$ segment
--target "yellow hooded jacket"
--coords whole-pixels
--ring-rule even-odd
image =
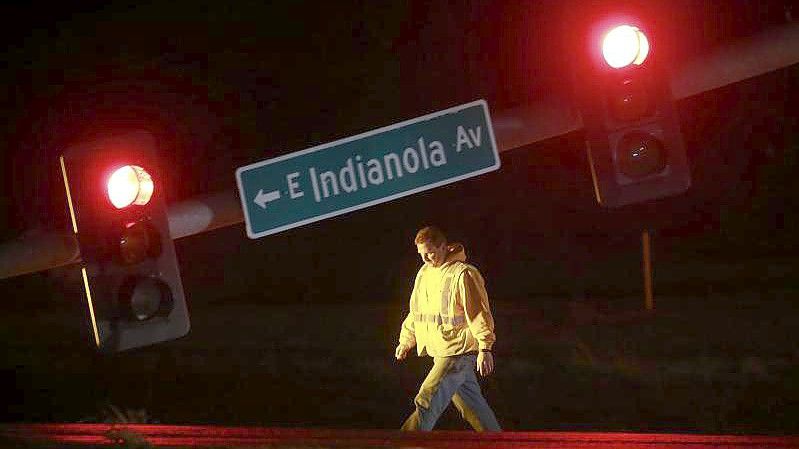
[[[410,300],[410,310],[402,325],[399,342],[409,347],[416,345],[418,356],[429,355],[435,357],[444,357],[463,354],[481,349],[491,349],[495,340],[494,323],[483,279],[477,268],[465,262],[466,258],[464,247],[460,244],[449,245],[447,259],[440,267],[422,266],[417,274]]]

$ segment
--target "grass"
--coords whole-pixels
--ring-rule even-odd
[[[411,400],[428,368],[428,360],[414,358],[398,364],[393,358],[396,334],[403,315],[402,304],[319,304],[275,305],[221,301],[192,307],[192,333],[184,339],[112,356],[97,356],[89,348],[79,308],[64,307],[6,317],[0,335],[7,343],[1,368],[10,399],[4,420],[103,422],[120,415],[145,421],[175,424],[202,423],[298,427],[365,428],[396,429],[411,410]],[[498,328],[497,373],[482,385],[504,428],[511,430],[573,429],[729,433],[799,433],[799,354],[791,338],[799,318],[797,291],[787,287],[754,295],[750,292],[687,296],[656,296],[656,313],[641,314],[642,298],[626,295],[572,307],[559,298],[495,298],[493,305]],[[466,428],[451,409],[442,418],[440,429]]]

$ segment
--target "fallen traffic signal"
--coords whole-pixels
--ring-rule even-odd
[[[189,316],[173,242],[170,233],[162,186],[155,182],[161,179],[155,141],[151,134],[139,131],[77,144],[65,150],[60,161],[72,226],[80,247],[82,263],[81,273],[94,344],[101,352],[115,352],[179,338],[189,332]]]

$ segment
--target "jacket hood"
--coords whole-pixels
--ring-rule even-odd
[[[460,243],[454,243],[447,246],[447,255],[445,260],[445,264],[453,262],[465,262],[466,260],[465,247]]]

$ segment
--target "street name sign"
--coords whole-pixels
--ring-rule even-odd
[[[236,178],[248,236],[254,239],[382,203],[499,169],[500,161],[487,104],[484,100],[479,100],[350,137],[241,167],[236,170]]]

